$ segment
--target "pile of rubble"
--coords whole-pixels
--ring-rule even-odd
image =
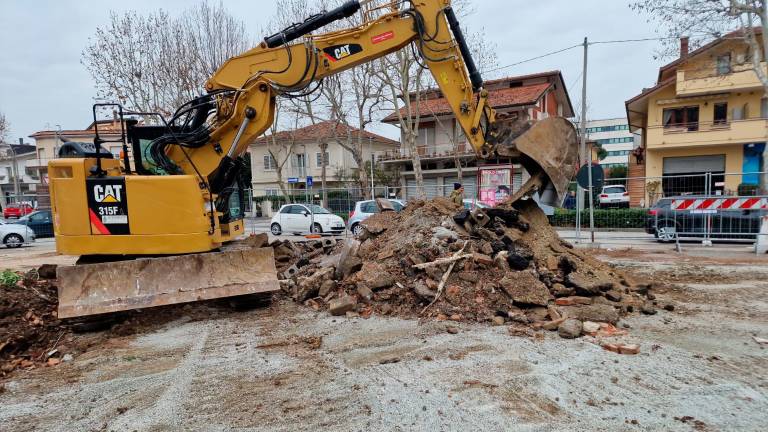
[[[43,274],[47,266],[43,266],[40,271],[31,271],[27,273],[12,272],[7,270],[3,272],[3,280],[0,284],[0,378],[18,368],[32,368],[42,364],[55,365],[63,361],[61,352],[56,346],[64,343],[69,331],[56,317],[57,297],[56,287],[46,278],[51,276],[50,272]],[[55,277],[55,267],[52,275]]]
[[[624,332],[615,327],[621,316],[633,312],[656,313],[653,304],[649,302],[649,285],[632,281],[628,276],[593,258],[559,238],[537,205],[528,199],[512,206],[468,211],[446,199],[439,199],[412,202],[401,212],[383,211],[364,221],[364,234],[355,240],[347,240],[339,245],[312,243],[303,246],[304,252],[293,250],[299,246],[280,243],[275,247],[287,249],[277,259],[282,265],[283,288],[296,300],[317,309],[327,309],[332,315],[369,316],[373,313],[443,320],[486,322],[511,326],[510,332],[525,332],[538,328],[557,330],[562,337],[577,337],[583,334],[615,336]]]

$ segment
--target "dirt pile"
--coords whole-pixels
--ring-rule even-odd
[[[605,323],[597,331],[613,331],[621,316],[636,311],[656,312],[646,296],[650,287],[646,284],[635,283],[625,274],[589,256],[587,251],[576,250],[558,236],[536,204],[531,201],[522,201],[512,206],[469,212],[445,199],[411,202],[401,213],[383,212],[368,218],[363,224],[366,230],[358,240],[349,240],[312,258],[296,261],[294,273],[284,275],[283,287],[296,300],[337,315],[367,316],[373,313],[444,320],[463,320],[556,330],[565,322],[562,337],[576,337],[585,333],[582,323]]]
[[[56,349],[57,345],[65,340],[69,330],[58,320],[56,312],[57,304],[57,294],[55,286],[48,280],[40,278],[37,272],[33,271],[25,274],[13,272],[7,270],[2,273],[2,284],[0,284],[0,378],[17,368],[28,368],[44,363],[54,365],[62,361],[62,354]]]

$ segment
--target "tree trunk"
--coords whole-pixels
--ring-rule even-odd
[[[279,187],[287,203],[293,203],[292,196],[288,192],[283,181],[282,170],[282,166],[277,166],[275,170],[276,171],[277,181]]]
[[[454,159],[456,167],[457,173],[457,177],[460,183],[462,182],[463,176],[460,153],[459,148],[460,143],[459,141],[460,127],[461,127],[457,120],[454,120],[454,126],[453,139],[452,141],[454,145]]]
[[[409,130],[405,135],[407,145],[410,152],[417,189],[417,198],[422,199],[426,199],[426,194],[424,188],[424,183],[421,165],[420,156],[415,144],[415,137],[412,131]]]
[[[326,174],[326,170],[328,161],[326,155],[328,145],[325,141],[320,144],[321,156],[321,177],[322,199],[322,207],[327,208],[328,204],[328,200],[326,184],[327,175]]]
[[[357,173],[358,173],[357,180],[363,197],[366,200],[372,199],[370,191],[368,186],[369,184],[369,178],[364,159],[362,156],[362,152],[358,151],[352,152],[353,159],[358,167]]]

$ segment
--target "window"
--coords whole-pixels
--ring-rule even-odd
[[[265,189],[265,195],[268,196],[278,196],[279,194],[279,190],[277,189],[273,189],[267,188],[269,189]]]
[[[689,107],[684,107],[664,109],[663,112],[663,127],[666,129],[674,128],[675,129],[684,129],[688,131],[698,131],[699,111],[699,106],[691,106]]]
[[[271,154],[266,154],[263,156],[264,166],[264,170],[268,171],[275,170],[277,166],[275,159],[273,158]]]
[[[328,152],[324,152],[324,161],[322,155],[322,153],[317,151],[316,156],[316,165],[317,167],[328,166],[329,164],[329,154]]]
[[[717,75],[725,75],[731,73],[731,57],[730,53],[728,53],[717,57]]]
[[[370,201],[372,202],[366,202],[361,204],[361,212],[364,213],[379,213],[379,211],[378,207],[375,203],[375,202]]]
[[[714,119],[713,121],[714,125],[726,125],[728,122],[728,103],[714,103]]]
[[[762,98],[761,101],[761,118],[768,118],[768,98]]]
[[[624,138],[619,138],[601,139],[597,140],[597,143],[601,145],[606,144],[612,144],[627,143],[632,142],[635,140],[631,137],[622,137]]]
[[[306,165],[306,158],[305,154],[301,153],[299,154],[295,154],[294,158],[293,159],[293,166],[299,168],[304,168]]]
[[[286,214],[303,214],[303,212],[308,210],[303,206],[299,205],[291,205],[286,207],[285,207],[281,213]]]
[[[120,159],[120,154],[122,150],[121,146],[110,146],[109,148],[109,152],[112,154],[115,159]]]

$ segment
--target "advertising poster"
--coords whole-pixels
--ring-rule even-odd
[[[480,196],[480,201],[490,206],[494,206],[499,203],[503,202],[512,192],[512,168],[490,168],[484,169],[480,168],[480,186],[479,190]]]

